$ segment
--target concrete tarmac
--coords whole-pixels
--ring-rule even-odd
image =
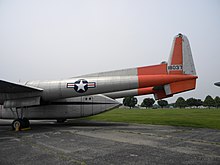
[[[80,120],[70,120],[65,123],[58,124],[53,121],[31,121],[31,130],[18,132],[11,131],[11,121],[5,120],[0,120],[0,165],[11,164],[21,165],[25,164],[29,165],[56,164],[95,164],[93,165],[123,164],[127,165],[132,164],[140,165],[145,164],[155,165],[162,164],[201,164],[220,165],[220,130],[196,128],[190,128],[166,126],[147,125],[119,123],[99,122]]]

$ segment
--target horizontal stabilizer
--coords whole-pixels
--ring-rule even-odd
[[[162,89],[158,90],[154,90],[154,95],[156,100],[171,97],[175,94],[176,94],[187,91],[195,89],[196,85],[196,79],[191,79],[193,80],[188,80],[177,82],[171,83],[163,86]]]
[[[189,80],[177,82],[166,85],[164,87],[166,95],[176,94],[178,93],[187,91],[195,89],[196,83],[196,79],[192,79],[194,80]]]
[[[44,90],[39,88],[33,87],[31,87],[24,85],[19,84],[6,81],[2,80],[0,80],[0,93],[18,93],[33,92],[40,92]]]
[[[166,95],[165,91],[163,90],[165,89],[160,89],[162,90],[157,90],[154,92],[154,96],[156,100],[164,99],[165,98],[171,97],[174,95],[170,94],[172,95]]]

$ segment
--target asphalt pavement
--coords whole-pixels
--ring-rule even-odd
[[[99,122],[80,120],[70,120],[64,123],[59,124],[54,121],[31,121],[31,130],[16,132],[11,130],[11,121],[5,120],[0,120],[0,164],[32,165],[53,164],[95,164],[93,165],[123,164],[127,165],[132,164],[142,165],[143,164],[188,164],[205,164],[215,165],[220,164],[220,130],[197,128],[148,125],[120,123]]]

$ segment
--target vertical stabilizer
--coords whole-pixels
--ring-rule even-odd
[[[155,98],[158,99],[165,98],[181,92],[183,92],[195,89],[196,85],[196,78],[197,80],[196,72],[191,51],[190,45],[188,40],[187,37],[181,34],[177,34],[179,35],[175,36],[173,42],[168,63],[167,70],[168,74],[177,75],[191,75],[195,76],[193,79],[170,83],[163,86],[162,95],[159,95],[158,92],[155,92]]]
[[[183,34],[177,34],[179,35],[175,36],[171,50],[171,51],[168,63],[168,73],[171,74],[185,74],[196,75],[196,72],[194,64],[190,46],[189,42],[186,36],[182,35]]]

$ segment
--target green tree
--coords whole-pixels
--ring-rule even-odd
[[[209,95],[207,96],[206,97],[204,101],[203,105],[208,107],[208,108],[216,106],[215,105],[215,100]]]
[[[200,99],[196,99],[196,103],[195,106],[197,107],[203,105],[203,101]]]
[[[202,103],[201,99],[190,98],[186,100],[187,106],[191,107],[194,106],[198,107],[199,106],[203,105],[203,101]]]
[[[141,104],[141,107],[144,107],[149,108],[147,107],[152,107],[155,102],[156,101],[152,98],[145,98]]]
[[[196,105],[196,101],[198,101],[194,98],[190,98],[186,100],[186,102],[187,106],[191,107]]]
[[[138,102],[137,98],[133,96],[128,96],[130,97],[125,97],[123,100],[123,105],[126,106],[130,107],[130,110],[132,106],[133,108],[137,103]]]
[[[181,108],[185,108],[187,105],[185,99],[182,97],[180,97],[176,100],[175,105],[175,106]]]
[[[220,97],[218,96],[216,96],[214,100],[215,102],[215,107],[218,108],[220,107]]]
[[[158,100],[157,102],[159,106],[163,107],[162,108],[168,105],[168,102],[165,100]]]

